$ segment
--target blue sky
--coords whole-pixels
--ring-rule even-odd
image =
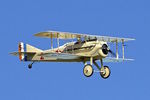
[[[117,100],[133,100],[150,99],[150,79],[149,54],[150,48],[149,44],[150,28],[149,30],[150,22],[150,4],[149,0],[40,0],[0,0],[0,31],[1,37],[0,41],[1,45],[1,55],[0,59],[1,63],[0,70],[0,99],[3,100],[42,100],[48,100],[52,99],[55,100],[70,99],[75,100],[79,99],[86,100],[94,99]],[[137,40],[127,43],[125,55],[129,58],[133,58],[136,60],[133,62],[117,63],[106,63],[104,64],[110,66],[112,72],[110,78],[106,80],[102,79],[98,73],[94,73],[92,77],[86,78],[83,74],[83,63],[35,63],[32,70],[28,70],[27,66],[30,62],[20,62],[17,57],[9,55],[9,52],[16,51],[17,49],[18,42],[22,41],[43,49],[50,49],[49,39],[46,39],[33,37],[33,34],[41,31],[45,31],[49,30],[67,31],[71,32],[88,33],[98,35],[103,35],[125,37],[133,37]]]

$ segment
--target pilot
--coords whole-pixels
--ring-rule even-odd
[[[83,41],[80,40],[82,39],[78,37],[77,40],[78,41],[74,44],[79,44]]]

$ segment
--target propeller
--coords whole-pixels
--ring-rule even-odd
[[[108,51],[112,56],[116,56],[116,55],[113,51],[109,49],[107,44],[103,44],[102,46],[102,50],[104,54],[108,54]]]
[[[111,50],[109,50],[109,53],[114,57],[116,57],[116,53],[115,53]]]

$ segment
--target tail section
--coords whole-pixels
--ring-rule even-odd
[[[28,54],[34,54],[40,52],[41,52],[43,51],[39,49],[28,44],[24,44],[23,42],[20,42],[18,47],[19,59],[22,61],[27,61],[29,57],[27,56],[31,56]]]

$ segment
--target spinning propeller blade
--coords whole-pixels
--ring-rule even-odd
[[[107,51],[113,56],[116,57],[116,54],[111,50]]]
[[[108,53],[108,51],[111,55],[115,57],[116,55],[113,51],[109,49],[108,45],[104,44],[103,44],[102,48],[105,53]]]

